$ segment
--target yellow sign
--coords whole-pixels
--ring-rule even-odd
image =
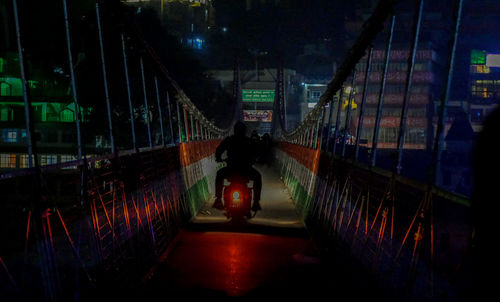
[[[348,100],[345,100],[343,101],[342,110],[346,110],[348,105]],[[353,99],[351,102],[351,109],[356,109],[357,107],[357,105],[354,101]]]

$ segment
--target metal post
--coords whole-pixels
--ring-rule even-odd
[[[461,19],[463,4],[463,0],[458,0],[456,11],[456,16],[454,33],[451,41],[450,42],[451,46],[449,58],[447,65],[448,73],[445,86],[442,93],[440,108],[441,106],[441,113],[439,117],[433,151],[434,171],[431,181],[435,186],[439,183],[441,172],[441,157],[445,122],[447,114],[447,107],[451,86],[452,79],[454,68],[454,62],[456,53],[456,49]]]
[[[287,108],[286,104],[285,85],[285,80],[284,75],[283,64],[282,60],[280,60],[277,78],[278,82],[278,86],[279,100],[281,105],[280,108],[280,114],[279,118],[281,123],[281,118],[283,118],[283,125],[285,132],[287,128]]]
[[[309,131],[307,128],[304,132],[304,142],[303,146],[307,146],[309,139]]]
[[[308,146],[309,139],[309,135],[310,131],[309,129],[305,129],[304,134],[304,145],[305,147]]]
[[[76,83],[72,54],[71,45],[71,39],[69,25],[67,5],[66,0],[63,0],[63,6],[65,23],[66,35],[68,58],[70,71],[72,87],[75,109],[75,113],[76,119],[75,119],[77,135],[78,155],[78,159],[82,159],[83,153],[83,148],[80,124],[80,118],[81,118],[79,105],[77,96]]]
[[[404,143],[404,138],[406,127],[406,122],[408,107],[409,102],[411,94],[412,80],[417,49],[418,49],[418,41],[419,37],[424,4],[424,0],[419,0],[418,6],[418,10],[416,16],[416,21],[414,29],[413,37],[411,54],[408,61],[408,70],[406,82],[405,96],[404,97],[402,110],[400,124],[400,131],[397,143],[397,161],[395,167],[397,173],[400,174],[401,170],[402,151]]]
[[[177,117],[178,131],[179,138],[179,142],[180,144],[183,140],[182,135],[182,126],[180,110],[179,102],[177,101],[176,100]]]
[[[169,121],[170,131],[172,143],[175,144],[175,140],[173,126],[172,122],[171,107],[169,96],[169,94],[167,90],[167,109]]]
[[[315,130],[316,122],[314,121],[312,121],[310,132],[310,138],[308,146],[309,148],[313,148],[314,142]]]
[[[324,106],[321,115],[321,122],[319,128],[318,138],[319,138],[318,144],[318,148],[317,149],[321,150],[322,146],[323,132],[325,131],[323,131],[325,116],[326,106]]]
[[[28,168],[38,167],[38,159],[36,149],[36,142],[33,136],[34,128],[32,116],[31,104],[31,100],[29,96],[29,89],[28,89],[26,73],[24,62],[24,50],[21,39],[21,34],[18,11],[17,4],[17,0],[13,0],[14,17],[15,21],[16,32],[18,51],[20,71],[22,83],[25,114],[26,124],[26,134],[28,153]]]
[[[193,114],[191,114],[189,115],[191,134],[191,138],[193,141],[197,140],[197,136],[195,140],[195,129],[193,121]]]
[[[137,150],[135,124],[134,110],[133,108],[131,92],[129,76],[128,69],[128,65],[126,53],[125,40],[124,35],[125,34],[121,33],[122,51],[124,66],[124,70],[127,90],[127,94],[130,116],[131,124],[132,142],[134,151],[135,150]]]
[[[355,161],[359,160],[358,159],[359,153],[359,141],[361,137],[362,133],[362,129],[364,114],[364,110],[366,101],[369,78],[371,70],[372,59],[373,53],[373,46],[371,46],[369,50],[366,69],[365,72],[365,77],[364,82],[362,99],[361,103],[359,116],[358,120],[358,124],[356,136],[355,151]]]
[[[331,130],[331,121],[333,117],[334,104],[334,100],[333,98],[330,102],[329,107],[330,105],[329,112],[328,122],[327,129],[326,148],[326,152],[330,151],[329,150],[329,145]]]
[[[103,43],[102,30],[100,18],[100,12],[98,3],[96,3],[96,11],[97,21],[99,40],[101,60],[103,76],[103,80],[105,96],[106,104],[108,119],[109,135],[111,147],[111,153],[115,155],[115,146],[113,132],[112,119],[112,115],[110,101],[108,85],[107,79],[107,75],[105,61],[105,55]]]
[[[184,112],[184,120],[185,128],[186,138],[186,142],[189,142],[192,137],[192,135],[190,139],[189,127],[188,122],[188,112],[185,107],[183,108]]]
[[[318,145],[319,131],[320,122],[320,118],[319,116],[313,126],[313,140],[311,145],[311,149],[312,148],[316,149]]]
[[[200,129],[199,125],[199,121],[200,120],[196,119],[196,132],[197,140],[201,140]]]
[[[144,111],[144,115],[146,122],[148,134],[148,140],[150,149],[151,148],[153,147],[151,135],[150,123],[149,118],[150,120],[150,115],[147,97],[146,86],[144,68],[143,59],[144,58],[140,57],[140,64],[142,80],[143,91],[144,103],[145,108]]]
[[[371,162],[371,166],[376,166],[376,156],[378,140],[380,121],[381,121],[383,106],[383,102],[385,91],[386,79],[390,61],[390,53],[392,49],[392,44],[395,22],[395,16],[393,16],[391,22],[386,50],[385,55],[384,63],[384,67],[380,89],[377,110],[374,127],[374,131],[372,141]]]
[[[20,71],[22,83],[26,125],[26,133],[28,153],[28,168],[35,168],[33,176],[33,187],[31,191],[32,195],[30,202],[30,208],[35,214],[34,216],[33,231],[38,250],[45,261],[41,261],[41,266],[42,278],[44,285],[43,287],[47,298],[55,297],[54,289],[55,285],[50,277],[51,270],[46,259],[46,248],[44,240],[40,240],[39,225],[43,223],[41,220],[41,210],[45,205],[43,202],[41,187],[42,182],[36,147],[36,142],[33,135],[34,129],[31,104],[24,61],[24,49],[22,45],[20,24],[17,4],[17,0],[13,0],[13,7],[18,51]]]
[[[339,97],[338,102],[337,112],[336,119],[334,135],[333,140],[333,147],[332,154],[335,155],[336,153],[337,144],[337,140],[339,133],[340,120],[341,116],[341,111],[343,99],[344,91],[344,87],[342,84]]]
[[[163,112],[161,108],[161,104],[158,86],[158,81],[156,76],[154,76],[155,86],[156,94],[158,109],[160,126],[161,134],[161,142],[162,146],[165,146],[165,137],[163,121],[163,116],[162,118]]]
[[[345,156],[346,144],[346,139],[348,132],[348,127],[349,127],[351,111],[354,93],[354,86],[356,74],[356,70],[354,70],[352,79],[351,84],[351,90],[349,96],[347,109],[345,122],[344,133],[342,143],[342,150],[341,154],[343,158]]]
[[[315,131],[316,125],[317,123],[313,121],[311,126],[310,135],[310,142],[308,147],[311,148],[313,148],[314,144],[315,135]]]
[[[310,132],[308,128],[307,128],[305,129],[304,130],[304,134],[303,141],[304,139],[303,146],[306,147],[308,146],[309,137],[309,134]]]

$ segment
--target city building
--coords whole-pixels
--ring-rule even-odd
[[[37,143],[38,158],[41,165],[55,164],[75,160],[76,148],[75,111],[74,103],[68,88],[68,83],[60,84],[55,81],[33,79],[28,81],[33,112],[35,132],[34,136]],[[26,124],[22,82],[19,76],[19,66],[17,54],[8,52],[4,57],[0,57],[0,170],[24,168],[28,167]],[[95,145],[87,147],[95,149]]]
[[[157,13],[161,21],[168,29],[169,33],[177,37],[183,45],[190,47],[195,50],[201,50],[206,47],[207,39],[207,35],[210,30],[215,30],[215,10],[211,1],[207,0],[126,0],[125,2],[129,5],[154,9]],[[221,28],[220,31],[228,30]]]
[[[500,62],[495,59],[500,57],[500,55],[489,51],[472,49],[471,53],[469,82],[470,96],[470,100],[469,104],[470,108],[470,120],[475,133],[480,131],[483,123],[486,116],[497,107],[500,102]]]
[[[326,80],[319,83],[301,83],[303,90],[302,100],[300,109],[300,118],[302,122],[305,118],[309,113],[316,105],[319,101],[320,97],[326,90],[328,82]]]
[[[497,31],[500,26],[500,20],[498,16],[500,12],[500,3],[495,0],[478,0],[476,1],[465,1],[464,6],[463,24],[460,30],[457,51],[457,63],[455,67],[454,87],[452,96],[453,100],[463,100],[465,109],[475,133],[479,132],[486,117],[500,102],[500,65],[498,61],[500,50]]]
[[[448,56],[448,42],[451,36],[452,15],[452,9],[446,1],[437,0],[433,5],[425,5],[418,43],[407,116],[404,149],[428,151],[432,151],[435,132],[437,128],[439,105],[446,73],[445,69]],[[410,3],[403,3],[396,8],[396,22],[383,102],[383,108],[377,147],[381,149],[392,149],[397,147],[403,102],[405,94],[408,66],[416,7]],[[372,65],[368,86],[363,129],[360,140],[361,144],[366,146],[371,147],[380,88],[384,65],[387,31],[382,31],[374,42],[374,47]],[[346,35],[353,40],[346,45],[350,45],[359,34],[365,21],[375,6],[377,1],[366,1],[366,4],[357,9],[354,18],[346,21]],[[355,103],[360,104],[362,99],[367,55],[356,67]],[[455,99],[449,102],[448,118],[445,123],[445,135],[450,128],[455,115],[463,111],[466,106],[464,100]],[[355,110],[352,115],[357,126],[359,112]]]
[[[434,104],[440,97],[440,86],[437,82],[437,72],[443,63],[438,61],[438,55],[431,49],[417,50],[414,68],[412,87],[407,116],[404,149],[431,150],[433,141],[433,132],[435,120]],[[378,142],[378,148],[392,149],[397,147],[403,100],[405,95],[406,79],[408,66],[407,61],[409,50],[392,50],[390,63],[387,75],[382,115],[380,126]],[[371,147],[379,97],[380,85],[384,66],[385,50],[373,49],[372,69],[369,77],[362,134],[360,140],[364,142],[365,146]],[[357,73],[355,84],[355,91],[354,102],[359,105],[362,99],[366,65],[366,58],[356,66]],[[358,121],[357,114],[352,114],[356,125]]]

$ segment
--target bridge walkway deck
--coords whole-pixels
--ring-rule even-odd
[[[338,301],[382,298],[381,294],[374,286],[368,274],[356,266],[355,261],[342,252],[324,253],[314,243],[296,212],[291,197],[279,177],[279,173],[272,168],[257,167],[263,176],[262,211],[246,225],[238,228],[230,224],[221,212],[211,208],[212,201],[207,202],[190,224],[178,235],[160,261],[150,272],[144,280],[139,294],[141,301],[161,301],[155,297],[162,297],[166,300],[177,301],[176,298],[206,298],[227,301],[268,301],[276,299],[287,301],[303,301],[307,299]]]

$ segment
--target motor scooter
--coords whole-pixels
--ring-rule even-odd
[[[256,213],[252,214],[251,205],[253,198],[253,183],[250,178],[242,173],[235,172],[224,180],[223,195],[223,201],[225,212],[225,216],[233,222],[242,222],[248,219],[255,217]]]

